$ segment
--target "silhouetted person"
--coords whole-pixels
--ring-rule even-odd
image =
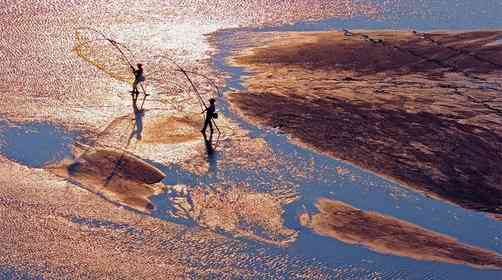
[[[132,70],[135,78],[132,86],[133,88],[132,93],[138,95],[139,93],[138,88],[137,88],[139,84],[145,81],[144,73],[143,69],[142,64],[138,63],[137,65],[138,69],[135,69],[132,65],[131,68]]]
[[[204,135],[205,137],[206,135],[206,130],[209,125],[210,131],[211,133],[210,138],[212,138],[213,133],[213,129],[212,120],[215,116],[215,109],[216,111],[215,104],[215,100],[216,99],[212,98],[210,100],[209,98],[210,106],[206,108],[202,113],[206,112],[206,115],[204,125],[202,130],[201,131]]]

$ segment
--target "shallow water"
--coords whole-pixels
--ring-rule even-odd
[[[71,45],[65,40],[77,25],[108,26],[114,36],[130,43],[137,52],[173,48],[188,49],[188,61],[207,58],[208,45],[203,35],[220,29],[253,25],[258,27],[217,31],[218,51],[211,59],[211,66],[230,75],[225,81],[225,91],[244,90],[240,82],[245,70],[225,64],[225,59],[231,55],[232,50],[245,47],[246,42],[235,42],[234,38],[241,32],[258,31],[299,31],[350,28],[376,29],[380,28],[411,29],[481,29],[502,27],[502,5],[497,1],[396,1],[358,1],[367,4],[372,8],[351,8],[349,1],[311,1],[321,6],[308,11],[302,1],[278,1],[279,4],[293,2],[304,8],[297,13],[287,5],[279,6],[274,10],[252,2],[240,1],[244,8],[225,1],[216,1],[214,5],[193,1],[186,5],[153,1],[139,4],[123,3],[108,4],[100,1],[79,7],[75,12],[62,3],[51,5],[39,4],[44,7],[38,12],[32,4],[21,1],[19,6],[12,4],[3,13],[20,14],[18,18],[4,17],[6,22],[0,33],[8,38],[5,50],[16,69],[6,74],[7,81],[1,90],[4,94],[11,90],[7,84],[30,96],[45,95],[44,89],[54,95],[50,101],[44,101],[39,117],[41,121],[16,124],[0,121],[1,144],[0,152],[15,161],[31,167],[39,167],[49,162],[59,160],[70,154],[70,144],[78,139],[78,133],[48,122],[43,122],[46,118],[59,120],[61,115],[99,127],[121,114],[129,111],[127,97],[125,103],[117,93],[124,90],[125,86],[108,80],[75,62],[76,57],[68,55]],[[209,159],[209,173],[197,175],[175,164],[167,166],[150,160],[169,175],[163,182],[169,186],[184,184],[189,189],[199,186],[212,187],[221,183],[235,182],[245,183],[258,192],[269,192],[280,181],[291,186],[289,190],[296,193],[298,199],[285,207],[285,227],[298,231],[298,238],[288,246],[281,247],[236,236],[224,231],[219,233],[246,244],[251,256],[283,256],[291,259],[286,270],[270,273],[276,278],[291,278],[297,267],[321,263],[327,272],[337,279],[478,279],[500,279],[501,271],[480,270],[460,265],[421,261],[375,253],[361,246],[348,245],[331,238],[320,236],[299,224],[298,215],[304,211],[317,212],[314,205],[319,198],[326,197],[346,202],[358,208],[380,212],[452,236],[463,242],[502,253],[502,223],[493,220],[482,214],[429,198],[347,163],[341,162],[297,146],[273,129],[262,129],[246,122],[228,109],[228,105],[224,100],[221,109],[225,115],[235,121],[253,137],[264,138],[276,156],[286,161],[272,173],[224,164],[224,151],[218,151]],[[195,231],[199,226],[195,221],[176,217],[169,213],[173,210],[172,199],[178,194],[165,192],[152,199],[157,208],[152,216],[166,221],[186,225]],[[38,75],[48,62],[66,61],[59,69],[55,70],[57,81],[48,85],[42,82],[32,86],[33,80],[45,80]],[[29,49],[23,49],[14,42],[36,38],[35,42],[47,40],[51,34],[58,34],[57,50],[48,51],[43,43]],[[75,223],[97,228],[124,229],[137,233],[127,225],[98,220],[74,219]],[[29,14],[36,14],[35,21],[50,22],[50,32],[44,33],[44,26],[23,24],[32,20]],[[5,25],[15,23],[22,37],[7,36]],[[13,106],[5,109],[10,115],[23,114],[34,109]],[[266,267],[252,259],[241,265],[265,271]],[[0,267],[1,275],[26,277],[8,268]],[[323,11],[322,5],[334,4],[339,11]],[[19,60],[23,53],[32,53],[34,57],[31,61]],[[138,25],[133,21],[139,14],[149,19]],[[60,17],[51,20],[45,16],[62,10]],[[340,167],[349,170],[348,174],[339,174],[335,171]],[[173,12],[162,7],[172,5],[180,9]],[[298,170],[305,170],[306,176],[298,176]],[[65,91],[71,92],[71,98],[66,98]],[[123,108],[116,109],[116,104],[122,104]],[[218,279],[216,274],[207,277]],[[319,21],[303,21],[311,18]],[[35,91],[41,86],[42,93]]]
[[[71,156],[71,144],[81,137],[77,131],[70,131],[56,124],[44,122],[33,122],[17,124],[0,120],[0,152],[8,158],[24,165],[37,168],[49,163],[59,161],[67,157]]]
[[[5,266],[0,266],[0,279],[6,279],[4,280],[11,279],[15,279],[34,280],[38,280],[45,279],[41,276],[32,276],[25,273],[19,271],[11,267]]]

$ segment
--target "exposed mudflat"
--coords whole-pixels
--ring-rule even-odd
[[[99,198],[95,193],[86,191],[70,180],[65,180],[43,169],[33,169],[10,162],[7,158],[0,157],[0,173],[10,175],[0,177],[3,194],[0,198],[0,240],[3,245],[0,249],[0,262],[7,264],[14,264],[17,269],[26,273],[26,277],[56,279],[65,279],[70,274],[75,278],[110,278],[117,279],[132,278],[155,279],[170,279],[203,278],[209,275],[218,275],[226,279],[262,277],[267,277],[270,271],[277,271],[274,278],[286,273],[285,268],[302,264],[302,268],[294,270],[306,277],[323,276],[326,280],[331,272],[321,265],[310,262],[308,266],[303,266],[304,262],[300,259],[281,256],[274,256],[262,251],[258,251],[239,241],[224,236],[208,229],[177,224],[129,210]],[[193,263],[194,267],[187,266],[187,262]]]
[[[257,41],[260,47],[249,48],[234,55],[233,64],[244,67],[251,72],[245,79],[248,92],[232,93],[229,98],[233,107],[251,121],[286,132],[299,142],[335,157],[352,162],[362,167],[404,183],[418,190],[468,208],[498,214],[502,213],[502,139],[502,89],[500,75],[502,46],[492,44],[502,33],[496,31],[457,33],[440,32],[423,34],[408,32],[339,32],[320,32],[251,34],[242,40]]]
[[[350,244],[359,244],[381,253],[405,256],[421,260],[438,261],[469,265],[488,268],[502,268],[502,256],[494,252],[463,244],[451,237],[431,231],[401,220],[374,212],[366,212],[339,201],[334,201],[327,199],[319,199],[317,206],[320,212],[311,217],[306,213],[301,215],[300,219],[304,225],[310,227],[319,234],[332,237]]]
[[[227,58],[241,47],[232,45],[234,38],[245,37],[253,27],[300,29],[312,23],[314,28],[327,26],[362,17],[372,25],[390,15],[417,14],[416,23],[445,24],[433,0],[400,2],[375,0],[193,1],[65,1],[50,1],[8,1],[0,11],[0,53],[5,61],[0,86],[0,241],[0,278],[49,279],[369,279],[500,279],[500,270],[454,263],[443,259],[433,263],[395,252],[400,244],[388,244],[395,255],[377,253],[372,247],[356,246],[335,240],[300,224],[299,213],[314,213],[316,202],[321,198],[336,199],[363,209],[392,217],[455,238],[461,242],[496,252],[502,252],[502,224],[482,214],[423,196],[366,170],[295,144],[276,129],[261,129],[246,121],[229,109],[225,93],[241,87],[242,69],[227,64]],[[210,145],[199,132],[202,125],[200,99],[174,61],[187,70],[202,99],[216,97],[219,114],[217,121],[221,134],[216,135]],[[499,13],[482,2],[460,7],[452,0],[439,9],[457,7],[457,15],[469,10],[465,25],[481,28],[498,27]],[[132,76],[130,64],[144,63],[147,98],[130,96]],[[272,38],[265,32],[252,37],[251,44],[262,45]],[[488,111],[494,108],[491,98],[485,105]],[[325,86],[330,88],[333,81],[325,78]],[[291,35],[274,33],[277,39]],[[288,88],[294,89],[301,83],[293,82]],[[317,67],[319,72],[328,73],[325,67]],[[458,78],[458,84],[465,83],[463,76]]]
[[[159,183],[166,175],[156,168],[147,163],[126,151],[111,149],[84,147],[85,150],[79,152],[76,156],[77,160],[73,161],[64,160],[63,163],[47,168],[52,172],[62,177],[70,180],[95,193],[100,194],[112,201],[126,205],[139,210],[147,212],[151,211],[154,207],[148,198],[162,191],[162,185],[153,186],[154,184]]]

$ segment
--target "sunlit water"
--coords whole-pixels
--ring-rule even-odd
[[[127,42],[138,58],[150,59],[145,53],[159,53],[166,49],[187,49],[186,55],[180,54],[181,58],[190,63],[207,57],[210,50],[204,35],[225,28],[243,28],[218,31],[217,36],[219,52],[211,60],[211,66],[230,75],[226,80],[225,90],[243,90],[240,80],[244,70],[226,64],[225,60],[233,50],[243,47],[233,41],[235,34],[248,31],[300,31],[351,28],[376,29],[380,28],[428,30],[433,29],[482,29],[502,27],[502,4],[498,1],[358,1],[359,6],[350,1],[276,1],[273,7],[260,6],[256,1],[242,2],[219,1],[209,4],[204,1],[189,1],[181,5],[177,1],[138,3],[97,1],[91,5],[81,5],[74,9],[67,8],[63,3],[42,5],[23,1],[7,3],[7,8],[1,12],[3,24],[0,32],[6,39],[0,46],[0,53],[8,59],[10,66],[0,87],[1,93],[19,92],[18,99],[1,98],[5,115],[18,117],[28,114],[32,118],[42,120],[46,117],[56,121],[76,123],[87,123],[92,127],[102,127],[104,123],[129,110],[127,101],[109,89],[111,83],[114,90],[125,90],[122,85],[79,68],[78,59],[68,55],[72,40],[67,39],[75,28],[85,24],[105,29],[116,38]],[[482,214],[425,197],[356,167],[310,151],[290,143],[286,137],[272,130],[260,129],[242,120],[225,106],[221,106],[225,115],[236,121],[254,137],[264,137],[276,155],[288,158],[293,165],[280,170],[287,182],[297,186],[299,199],[286,207],[286,227],[299,231],[298,240],[283,248],[240,237],[241,242],[248,243],[251,253],[292,256],[307,265],[311,259],[333,269],[346,269],[338,279],[501,279],[500,271],[480,270],[460,265],[420,261],[375,253],[363,247],[348,245],[333,239],[317,235],[299,224],[297,217],[302,211],[316,212],[314,204],[322,196],[346,202],[364,210],[371,210],[411,222],[432,230],[450,235],[463,242],[502,253],[502,224]],[[25,165],[38,167],[45,163],[59,159],[69,154],[68,145],[79,135],[45,123],[30,123],[13,127],[1,122],[2,154]],[[152,161],[169,175],[163,182],[168,185],[211,186],[221,182],[245,182],[262,192],[273,187],[266,184],[271,175],[264,172],[229,167],[218,169],[218,152],[214,158],[214,166],[208,175],[198,176],[175,165],[165,166]],[[161,219],[196,227],[194,221],[175,218],[166,213],[171,208],[169,194],[164,193],[154,199],[157,209],[152,215]],[[295,177],[291,170],[305,168],[307,162],[314,162],[314,168],[307,178]],[[58,38],[53,48],[47,49],[42,42],[52,42],[47,34],[57,34]],[[126,109],[107,113],[106,107],[122,103]],[[349,175],[339,175],[334,171],[338,166],[351,170]],[[32,47],[22,47],[18,41],[35,41]],[[7,37],[8,26],[15,26],[18,32]],[[44,17],[58,11],[62,11],[57,18]],[[2,275],[18,275],[7,268]],[[29,21],[50,23],[36,26]],[[33,111],[33,104],[45,105]],[[29,106],[24,104],[24,98],[30,99]],[[32,59],[21,59],[29,53]],[[56,74],[49,76],[44,69]],[[287,277],[287,273],[277,275]]]

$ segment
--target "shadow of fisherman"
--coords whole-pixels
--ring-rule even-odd
[[[211,141],[205,139],[205,144],[207,156],[206,161],[207,159],[208,167],[208,175],[211,177],[216,177],[218,172],[218,165],[217,167],[218,156],[212,145]]]
[[[143,108],[138,108],[137,103],[138,96],[133,94],[132,97],[132,104],[135,117],[135,126],[129,138],[128,145],[130,141],[135,135],[137,140],[141,140],[142,138],[143,126],[143,122],[144,112]]]

